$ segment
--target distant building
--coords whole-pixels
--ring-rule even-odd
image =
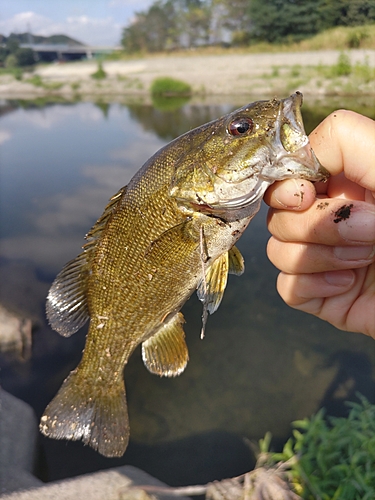
[[[17,34],[11,33],[8,38],[0,34],[0,46],[5,47],[8,41],[13,40],[18,42],[20,48],[28,48],[34,51],[36,61],[52,62],[55,61],[69,61],[95,58],[101,55],[108,54],[114,51],[121,50],[121,47],[95,46],[86,45],[65,35],[54,35],[47,37],[32,34],[28,31],[27,33]]]

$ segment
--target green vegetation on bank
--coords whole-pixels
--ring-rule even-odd
[[[106,78],[107,76],[106,72],[104,71],[103,66],[101,62],[99,62],[98,65],[97,71],[92,74],[91,77],[97,80],[101,80]]]
[[[302,65],[297,64],[293,66],[274,66],[261,77],[273,87],[275,93],[288,93],[306,85],[315,87],[318,90],[323,87],[325,94],[348,95],[358,95],[361,91],[365,94],[373,94],[373,82],[375,82],[375,68],[371,67],[367,57],[361,62],[353,64],[350,57],[350,53],[346,52],[341,52],[338,57],[336,63],[332,65],[325,65],[321,64],[316,66]]]
[[[297,494],[307,500],[373,500],[375,496],[375,405],[370,404],[365,397],[359,395],[360,403],[347,403],[351,409],[347,418],[325,417],[323,409],[309,419],[294,422],[293,437],[287,441],[281,453],[273,453],[269,451],[271,437],[268,433],[260,442],[260,460],[267,466],[284,464],[288,470],[288,476]]]
[[[190,96],[192,91],[191,86],[183,81],[168,77],[161,77],[154,80],[151,86],[151,92],[152,96],[156,97],[165,96],[163,97],[172,96]]]

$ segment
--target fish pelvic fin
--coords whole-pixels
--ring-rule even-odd
[[[216,259],[206,270],[205,276],[200,283],[197,290],[198,299],[203,302],[204,306],[210,314],[213,314],[218,308],[220,304],[226,287],[229,267],[229,261],[228,252],[225,252]]]
[[[188,350],[185,340],[185,335],[182,326],[184,319],[182,313],[176,313],[170,320],[163,324],[159,330],[151,337],[142,343],[142,359],[147,369],[152,373],[161,376],[172,377],[180,375],[184,370],[189,359]]]
[[[78,376],[78,368],[66,378],[57,394],[47,407],[41,419],[39,428],[42,434],[53,439],[81,440],[106,457],[119,457],[123,455],[127,447],[129,438],[129,425],[124,382],[122,378],[110,388],[102,386],[96,386],[94,381],[87,381]]]
[[[197,289],[197,294],[199,299],[203,304],[201,338],[204,338],[205,328],[208,316],[208,313],[213,314],[218,308],[222,300],[227,283],[228,273],[237,275],[241,275],[244,271],[244,260],[239,250],[234,245],[229,251],[222,254],[211,264],[205,269],[205,273]]]
[[[245,269],[244,259],[242,255],[236,246],[234,246],[228,251],[229,267],[228,271],[230,275],[231,274],[239,276],[242,275]]]

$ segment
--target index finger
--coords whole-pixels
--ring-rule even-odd
[[[375,191],[375,124],[374,120],[354,112],[346,110],[339,110],[332,113],[320,123],[310,135],[310,144],[319,160],[330,173],[334,176],[344,172],[346,178],[371,191]]]

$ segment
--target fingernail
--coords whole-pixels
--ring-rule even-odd
[[[291,179],[288,181],[283,183],[283,185],[275,189],[274,196],[277,201],[281,205],[286,208],[296,208],[300,207],[303,200],[304,191],[303,190],[303,180],[301,184],[295,179]]]
[[[360,246],[362,247],[354,246],[349,246],[345,247],[334,247],[334,254],[338,259],[347,261],[368,260],[372,258],[375,254],[375,246]]]
[[[347,219],[337,220],[339,234],[345,239],[349,241],[364,242],[375,242],[375,208],[374,211],[370,210],[363,211],[351,212]]]
[[[325,272],[324,276],[327,283],[331,285],[340,286],[347,286],[353,283],[355,276],[352,270],[340,270],[338,271],[331,271]]]

